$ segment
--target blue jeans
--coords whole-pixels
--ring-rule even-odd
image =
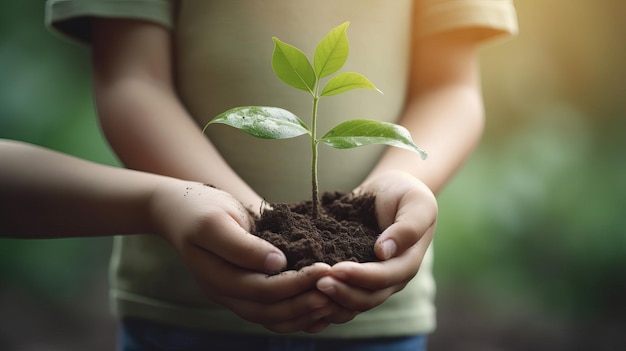
[[[218,333],[209,333],[192,329],[187,329],[136,319],[125,319],[121,322],[119,345],[119,351],[206,351],[213,350],[280,351],[399,351],[426,351],[427,336],[419,336],[384,338],[352,339],[328,339],[293,337],[283,336],[233,335]]]

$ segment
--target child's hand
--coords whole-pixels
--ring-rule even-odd
[[[381,304],[393,294],[403,289],[406,285],[417,273],[435,230],[438,210],[436,200],[432,192],[421,182],[407,173],[399,172],[387,172],[368,180],[357,189],[356,193],[373,193],[376,197],[377,217],[380,227],[384,229],[375,245],[375,251],[381,262],[360,263],[350,262],[340,262],[332,267],[331,274],[320,279],[316,287],[339,305],[355,313],[351,314],[345,312],[327,317],[330,322],[343,323],[353,318],[360,312],[366,311]]]
[[[276,332],[320,332],[330,323],[321,319],[336,308],[336,304],[315,288],[316,282],[324,275],[329,273],[330,267],[325,264],[316,264],[297,272],[291,271],[271,276],[266,274],[280,271],[286,264],[286,258],[281,251],[269,243],[248,233],[252,220],[243,206],[228,193],[197,183],[188,182],[166,183],[153,194],[151,211],[156,223],[156,230],[175,247],[207,296],[213,301],[223,305],[241,317]]]

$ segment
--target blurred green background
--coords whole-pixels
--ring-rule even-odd
[[[436,274],[438,281],[439,330],[431,339],[431,350],[620,350],[626,348],[626,180],[626,91],[623,84],[626,80],[626,2],[622,0],[528,0],[516,2],[521,32],[515,39],[486,46],[482,51],[487,124],[484,141],[466,166],[440,196],[440,221],[436,240]],[[0,240],[0,350],[113,350],[116,322],[108,315],[107,268],[111,239]],[[107,164],[117,163],[98,130],[91,98],[88,49],[50,34],[43,26],[43,0],[6,2],[0,16],[0,137],[27,141]]]

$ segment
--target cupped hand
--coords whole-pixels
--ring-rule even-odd
[[[153,193],[151,210],[156,232],[170,242],[181,256],[205,293],[211,300],[224,306],[246,320],[259,324],[275,332],[290,332],[303,331],[313,333],[321,331],[330,324],[322,318],[337,310],[336,304],[315,288],[316,282],[330,271],[330,266],[319,263],[298,271],[289,271],[273,275],[267,275],[280,271],[286,264],[286,258],[280,250],[269,243],[249,233],[252,221],[248,213],[238,201],[228,193],[201,184],[190,182],[166,182]]]
[[[355,192],[356,194],[371,193],[376,196],[376,214],[379,225],[383,230],[376,242],[374,249],[380,261],[367,263],[341,262],[334,265],[331,269],[331,274],[323,277],[317,283],[317,288],[336,303],[344,308],[344,312],[326,317],[331,323],[343,323],[355,317],[358,313],[366,311],[380,305],[393,294],[403,289],[417,273],[427,249],[431,242],[435,230],[438,212],[435,196],[425,184],[409,174],[397,171],[390,171],[368,179]]]

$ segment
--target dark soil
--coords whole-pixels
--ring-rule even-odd
[[[292,204],[277,203],[271,205],[273,209],[264,211],[256,221],[253,233],[274,245],[285,253],[288,263],[285,270],[297,270],[317,262],[322,262],[332,265],[341,261],[370,262],[378,260],[374,252],[374,244],[380,232],[375,213],[374,195],[366,195],[356,196],[340,192],[327,192],[322,195],[320,213],[317,220],[312,220],[312,204],[310,200]]]

